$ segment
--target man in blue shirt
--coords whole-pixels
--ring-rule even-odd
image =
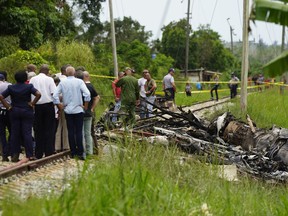
[[[55,92],[53,95],[53,101],[57,106],[59,110],[64,110],[65,115],[67,123],[68,134],[69,144],[72,158],[73,157],[77,156],[84,161],[85,157],[83,145],[83,131],[82,133],[83,128],[84,110],[87,110],[88,106],[88,102],[90,101],[90,93],[83,80],[78,79],[74,77],[75,73],[75,69],[70,66],[66,68],[67,79],[62,80],[57,87]],[[59,95],[62,93],[63,102],[60,103]],[[84,108],[83,104],[82,95],[84,99]]]

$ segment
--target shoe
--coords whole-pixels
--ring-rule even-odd
[[[8,156],[3,156],[2,158],[2,162],[9,162],[9,160]]]
[[[20,161],[19,158],[19,154],[14,154],[12,157],[11,161],[14,162],[19,162]]]

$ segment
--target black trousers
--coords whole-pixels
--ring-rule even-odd
[[[167,88],[163,91],[165,92],[165,96],[167,99],[171,99],[174,100],[175,98],[175,92],[173,88]]]
[[[212,99],[213,97],[213,91],[215,91],[216,97],[217,102],[218,100],[218,89],[219,85],[215,84],[213,88],[212,88],[210,92],[211,96]]]
[[[231,85],[230,90],[230,97],[231,99],[235,97],[236,97],[237,93],[237,89],[238,85]]]
[[[36,158],[41,158],[45,155],[46,156],[52,155],[54,153],[55,145],[54,141],[55,137],[55,112],[53,103],[51,102],[52,103],[47,103],[43,104],[35,105],[35,113],[34,124],[35,140],[36,144],[35,153]]]
[[[0,108],[0,138],[2,146],[2,156],[6,156],[6,157],[11,155],[10,139],[11,127],[9,116],[10,111],[7,110],[3,108]],[[9,133],[8,140],[6,138],[6,128],[7,128]]]

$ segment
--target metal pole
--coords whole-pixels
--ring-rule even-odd
[[[186,33],[186,45],[185,60],[185,78],[187,78],[188,70],[189,54],[189,40],[190,30],[189,25],[190,27],[189,23],[190,17],[190,0],[188,0],[187,18]]]
[[[285,27],[283,24],[282,29],[282,38],[281,51],[283,52],[285,49]]]
[[[230,29],[231,43],[231,51],[233,55],[233,29],[230,25]]]
[[[230,28],[230,32],[231,44],[231,51],[233,55],[233,30],[234,30],[231,25],[229,21],[230,18],[227,18],[227,21]]]
[[[244,0],[243,3],[243,35],[242,44],[243,42],[242,51],[242,62],[241,81],[241,99],[240,97],[241,110],[242,112],[246,112],[247,110],[247,87],[248,67],[248,50],[249,46],[248,35],[248,29],[249,9],[249,0]]]
[[[114,71],[114,76],[117,77],[118,77],[118,69],[117,54],[116,45],[115,30],[113,14],[113,9],[112,0],[109,0],[109,9],[110,15],[111,31],[112,47],[113,55]]]

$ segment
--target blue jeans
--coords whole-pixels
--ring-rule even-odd
[[[148,117],[152,117],[154,115],[152,114],[153,108],[155,106],[151,105],[152,104],[154,104],[156,97],[154,96],[148,96],[150,97],[146,97],[146,99],[149,103],[146,103],[146,105],[148,112],[146,116]],[[150,102],[151,104],[149,104]]]
[[[73,157],[75,156],[84,157],[83,138],[83,127],[84,113],[70,114],[65,113],[65,115],[67,123],[68,136],[69,144],[71,152],[71,156]]]
[[[6,157],[11,155],[10,145],[10,141],[11,127],[9,116],[10,111],[5,110],[7,109],[1,108],[0,109],[0,137],[2,145],[2,155]],[[6,127],[8,130],[9,134],[8,141],[6,138]]]
[[[146,117],[147,117],[148,114],[147,113],[146,105],[147,107],[146,102],[146,96],[145,98],[141,97],[140,106],[140,118],[142,119]]]
[[[118,112],[120,110],[121,106],[121,100],[120,100],[116,102],[115,103],[114,112]],[[112,122],[116,122],[118,119],[118,115],[117,114],[113,114],[112,121]]]
[[[84,132],[85,148],[86,155],[92,155],[93,153],[93,144],[91,132],[92,118],[93,117],[84,117],[83,128]]]

